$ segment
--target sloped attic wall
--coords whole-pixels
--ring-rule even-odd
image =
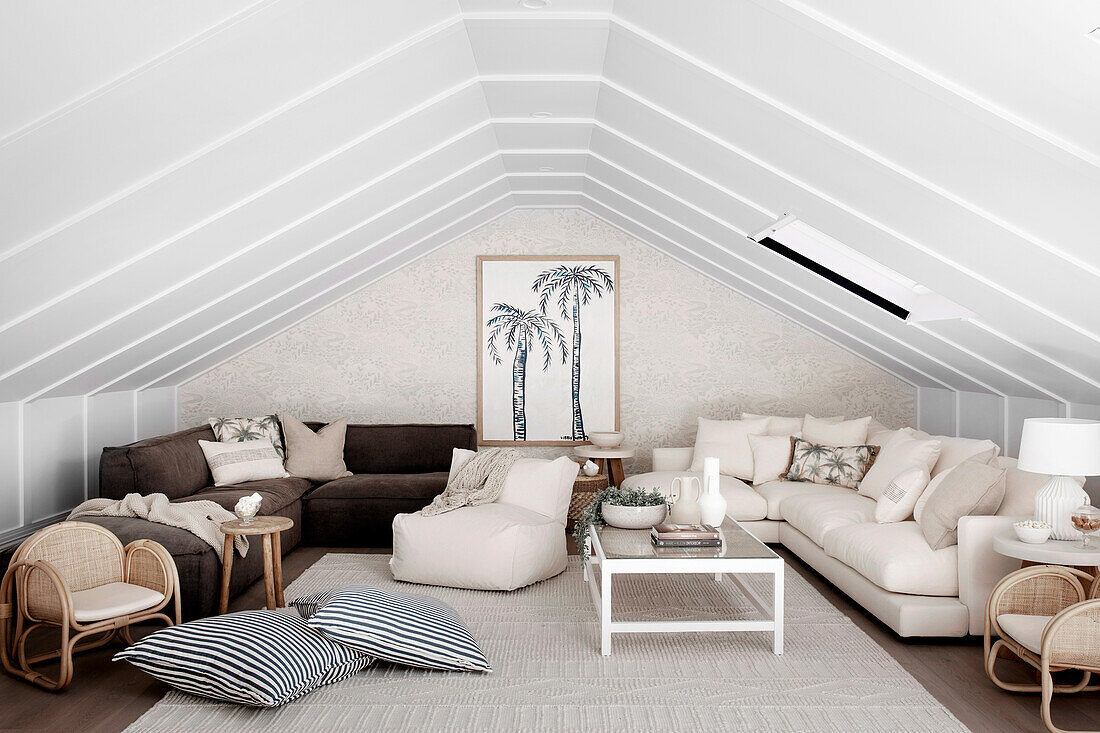
[[[404,267],[179,388],[179,425],[199,424],[211,416],[289,411],[303,418],[333,419],[344,416],[359,422],[475,422],[476,414],[475,256],[481,254],[618,254],[621,258],[621,420],[628,442],[640,450],[629,472],[648,469],[652,447],[692,444],[697,416],[731,417],[742,411],[857,415],[874,414],[890,426],[915,423],[915,389],[909,384],[684,265],[618,229],[578,209],[517,210]],[[561,455],[563,448],[532,449],[532,453]]]

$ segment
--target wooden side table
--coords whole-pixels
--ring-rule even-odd
[[[602,464],[603,470],[608,477],[610,485],[619,486],[625,478],[625,474],[622,464],[622,459],[635,457],[635,450],[631,447],[621,446],[614,448],[600,448],[590,445],[574,447],[574,452],[577,456],[594,460]]]
[[[294,520],[279,516],[258,516],[247,526],[240,520],[231,520],[220,525],[220,529],[225,535],[223,554],[222,580],[219,613],[223,614],[227,613],[234,549],[234,538],[238,535],[254,536],[262,535],[265,588],[267,608],[272,610],[285,606],[281,565],[281,532],[294,527]]]

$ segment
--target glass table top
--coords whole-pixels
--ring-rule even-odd
[[[737,523],[727,518],[719,529],[723,537],[722,547],[657,547],[652,542],[650,529],[624,529],[607,526],[598,527],[594,531],[606,559],[656,559],[717,558],[766,559],[779,557],[773,551]]]

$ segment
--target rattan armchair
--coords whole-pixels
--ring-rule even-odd
[[[1051,721],[1051,701],[1054,693],[1071,693],[1100,690],[1100,685],[1090,685],[1092,673],[1100,673],[1100,575],[1094,577],[1082,571],[1058,566],[1041,565],[1020,570],[1005,577],[994,589],[988,601],[984,643],[986,673],[999,688],[1015,692],[1041,692],[1041,716],[1047,728],[1054,733],[1066,733]],[[1002,649],[1006,649],[1037,670],[1040,678],[1039,684],[1008,683],[996,675],[995,666]],[[1067,670],[1082,671],[1082,679],[1073,685],[1055,685],[1052,673]]]
[[[50,691],[62,690],[73,680],[72,654],[104,645],[119,636],[127,643],[133,643],[129,630],[131,624],[157,619],[171,625],[180,623],[179,580],[174,560],[163,546],[150,540],[137,540],[124,547],[112,533],[99,525],[82,522],[62,522],[36,532],[18,548],[0,586],[0,654],[5,671]],[[27,640],[36,629],[59,627],[62,641],[58,650],[28,657]],[[55,680],[31,668],[33,664],[60,657],[60,671]],[[172,602],[173,617],[161,611]],[[100,637],[79,644],[87,637]]]

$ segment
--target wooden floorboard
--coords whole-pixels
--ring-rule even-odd
[[[967,726],[978,733],[1007,731],[1044,732],[1038,713],[1039,694],[1012,694],[998,690],[988,681],[982,668],[981,639],[945,640],[902,640],[783,548],[776,548],[788,564],[889,653]],[[110,733],[124,729],[161,698],[168,688],[130,665],[109,661],[118,646],[109,646],[78,656],[74,683],[63,694],[48,693],[4,675],[0,679],[0,730],[37,731],[90,731]],[[1068,730],[1100,730],[1100,693],[1085,693],[1055,698],[1055,722]],[[284,578],[287,585],[327,552],[389,553],[385,550],[307,547],[294,550],[283,561]],[[232,602],[231,610],[263,607],[265,598],[262,580]],[[1021,682],[1029,678],[1023,665],[1004,662],[1005,676],[1015,675]]]

